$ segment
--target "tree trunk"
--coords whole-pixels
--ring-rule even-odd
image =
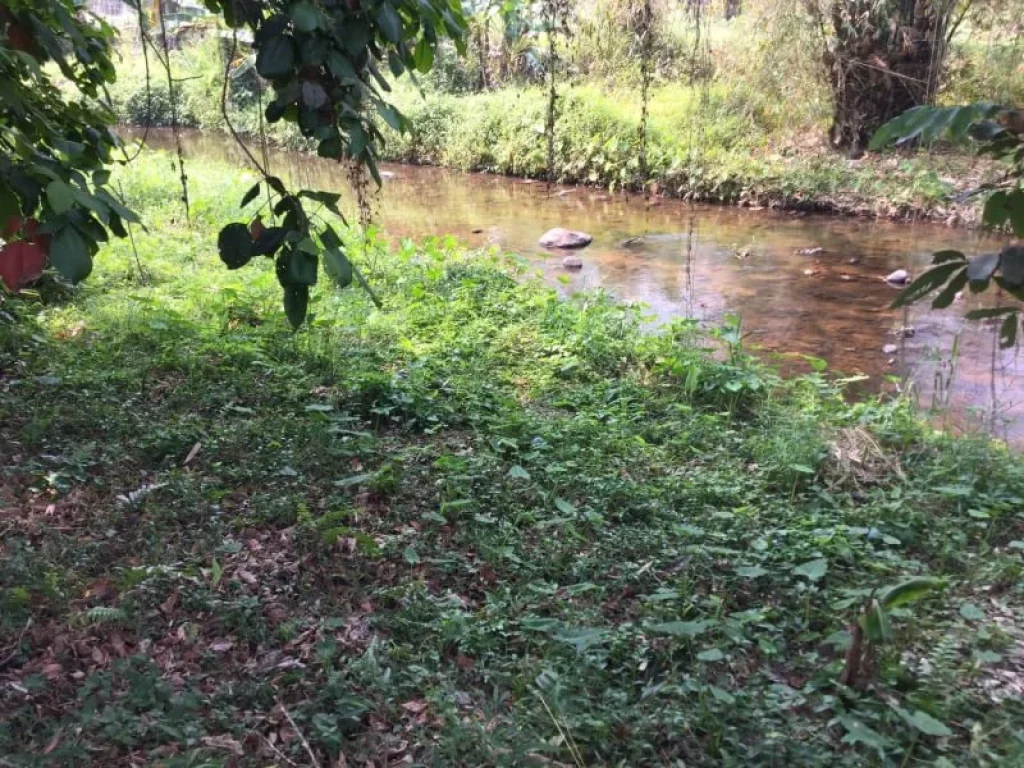
[[[726,0],[725,5],[725,19],[730,20],[740,15],[742,8],[742,0]]]
[[[834,113],[830,136],[834,147],[859,155],[877,128],[912,107],[929,103],[935,95],[946,57],[948,29],[954,0],[890,0],[881,3],[876,0],[832,0],[831,17],[834,37],[824,53],[824,61],[828,69],[833,98]]]

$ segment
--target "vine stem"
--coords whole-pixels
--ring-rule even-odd
[[[178,167],[182,189],[182,200],[185,211],[186,223],[190,223],[190,207],[186,169],[185,171],[184,153],[179,126],[177,100],[175,90],[175,81],[172,74],[169,44],[167,34],[163,0],[158,0],[157,9],[161,33],[161,41],[164,55],[163,64],[165,68],[171,112],[172,132],[175,142]]]

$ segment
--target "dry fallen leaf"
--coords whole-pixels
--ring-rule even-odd
[[[236,574],[242,581],[251,586],[257,586],[259,580],[252,573],[242,568],[237,568]]]
[[[183,462],[183,466],[188,465],[196,456],[199,452],[201,448],[201,442],[197,441],[191,449],[185,458]]]
[[[406,702],[401,705],[403,709],[413,714],[420,714],[427,708],[428,704],[426,700],[420,699],[416,700],[411,700]]]
[[[209,646],[210,650],[219,653],[226,652],[234,647],[233,641],[227,638],[220,638],[213,641]]]

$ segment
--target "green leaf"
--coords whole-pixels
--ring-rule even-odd
[[[378,111],[390,127],[397,132],[403,132],[407,121],[395,107],[380,100],[377,104]]]
[[[50,246],[49,255],[50,262],[60,273],[64,277],[73,283],[83,280],[92,272],[92,260],[86,240],[73,226],[67,225],[54,238]]]
[[[510,477],[518,479],[530,480],[531,477],[528,471],[518,464],[512,466],[509,470],[507,474]]]
[[[882,755],[889,742],[884,736],[850,716],[845,715],[838,718],[839,723],[843,726],[846,732],[842,739],[843,744],[854,745],[858,743],[873,748]]]
[[[903,290],[891,305],[893,309],[902,307],[915,302],[945,283],[955,272],[962,268],[962,264],[954,261],[948,261],[933,267],[924,273]]]
[[[698,653],[696,658],[700,661],[705,662],[715,662],[722,661],[725,657],[724,653],[719,648],[712,648]]]
[[[971,320],[992,319],[990,318],[1002,317],[1008,314],[1014,314],[1019,311],[1019,307],[1007,306],[1002,307],[990,308],[985,308],[973,310],[965,314],[965,318]]]
[[[872,641],[877,643],[890,642],[893,636],[891,625],[888,614],[877,599],[874,599],[861,619],[860,624]]]
[[[324,269],[327,274],[335,283],[340,288],[346,288],[352,283],[353,275],[353,271],[351,263],[345,254],[338,247],[329,247],[324,252]]]
[[[307,33],[313,32],[318,28],[320,21],[320,15],[314,7],[306,0],[301,0],[290,7],[289,13],[295,26],[299,31]]]
[[[7,221],[10,216],[21,216],[21,210],[20,203],[15,193],[5,186],[0,185],[0,225]]]
[[[289,286],[284,288],[283,302],[286,315],[293,329],[297,330],[304,322],[307,314],[309,297],[309,288],[305,285],[300,285],[296,286]]]
[[[224,226],[218,236],[218,248],[221,259],[230,270],[238,269],[250,262],[253,255],[253,243],[250,232],[244,224],[238,223],[234,223]]]
[[[803,576],[810,581],[815,582],[821,580],[827,572],[828,568],[828,561],[824,558],[814,559],[793,568],[793,572],[799,576]]]
[[[223,570],[216,557],[214,557],[212,562],[211,573],[211,587],[216,589],[222,578],[223,574]]]
[[[554,503],[557,509],[564,514],[569,515],[575,515],[578,511],[574,505],[564,499],[556,498]]]
[[[967,259],[962,252],[954,250],[944,250],[933,253],[932,265],[936,265],[953,261],[957,261],[966,264]]]
[[[604,643],[610,638],[610,633],[606,630],[598,628],[567,628],[554,633],[554,637],[573,646],[578,654],[582,653],[590,647]]]
[[[434,61],[434,49],[425,36],[419,40],[414,50],[413,57],[416,68],[420,73],[425,74],[432,68]]]
[[[300,249],[304,243],[300,243],[295,250],[287,251],[282,255],[286,260],[285,276],[283,282],[290,286],[312,286],[316,284],[318,275],[318,258],[316,254]]]
[[[380,29],[386,39],[390,42],[396,44],[400,42],[402,38],[402,25],[401,20],[392,4],[387,0],[383,0],[378,7],[376,18]]]
[[[256,61],[256,70],[263,78],[272,80],[283,77],[292,73],[295,63],[295,50],[292,38],[286,35],[278,35],[267,40],[258,50]]]
[[[983,621],[987,618],[985,613],[975,604],[971,602],[965,602],[960,605],[959,614],[965,619],[976,622]]]
[[[911,715],[907,721],[910,725],[926,735],[937,737],[950,737],[954,733],[944,724],[925,712],[918,710]]]
[[[924,577],[910,579],[890,587],[883,591],[879,600],[882,607],[886,609],[891,609],[917,600],[942,586],[943,582],[939,579]]]
[[[411,546],[405,548],[403,555],[403,559],[408,563],[412,565],[420,564],[421,559],[417,551]]]
[[[691,638],[694,638],[706,632],[715,622],[707,620],[702,620],[698,621],[678,621],[648,625],[647,630],[654,633]]]
[[[933,301],[931,305],[933,309],[943,309],[949,307],[955,299],[957,294],[967,285],[968,280],[966,270],[966,265],[954,274],[945,287],[936,297]]]
[[[61,215],[67,212],[74,206],[75,200],[74,190],[65,182],[60,180],[55,180],[46,186],[46,194],[47,200],[50,206],[57,215]]]
[[[255,185],[249,189],[243,197],[239,208],[244,208],[257,197],[260,191],[261,185],[258,181]]]
[[[974,258],[968,263],[967,272],[970,288],[974,292],[979,292],[985,289],[1000,263],[1001,253],[986,253]]]
[[[1015,313],[1006,317],[1000,328],[999,337],[1000,348],[1006,349],[1014,346],[1016,342],[1019,323],[1019,313]]]
[[[1001,273],[1006,283],[1012,286],[1024,286],[1024,245],[1013,245],[1003,249],[1000,262]]]

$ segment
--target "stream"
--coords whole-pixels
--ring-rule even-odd
[[[746,347],[789,372],[808,370],[807,356],[827,361],[830,372],[867,377],[857,385],[870,391],[889,390],[911,381],[923,409],[936,409],[936,424],[955,430],[984,428],[1018,445],[1024,444],[1024,372],[1015,350],[996,349],[997,325],[961,319],[966,310],[996,302],[995,296],[963,295],[946,311],[932,311],[926,302],[904,311],[887,309],[899,290],[883,279],[897,268],[920,275],[936,250],[954,248],[971,255],[1002,247],[1002,241],[980,233],[925,223],[901,223],[690,204],[676,200],[615,194],[596,188],[550,186],[542,182],[418,166],[384,165],[385,180],[374,204],[374,219],[389,237],[454,236],[470,247],[495,247],[527,257],[563,294],[602,287],[620,300],[646,303],[654,321],[690,316],[710,326],[721,325],[729,314],[741,317]],[[305,153],[271,150],[271,171],[301,187],[338,191],[355,208],[343,166]],[[214,159],[245,167],[243,155],[230,138],[216,133],[183,132],[184,151],[191,160]],[[594,242],[580,252],[582,269],[568,270],[562,266],[563,255],[539,247],[538,237],[557,226],[587,231]],[[148,140],[151,147],[170,149],[174,145],[169,131],[150,129]],[[126,138],[139,135],[128,128]]]

